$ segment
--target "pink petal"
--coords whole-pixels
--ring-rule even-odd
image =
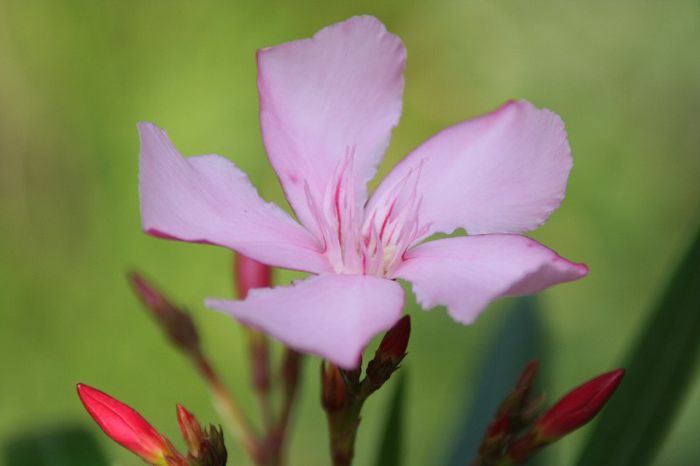
[[[576,280],[585,276],[589,269],[584,265],[570,262],[539,243],[524,236],[504,234],[458,237],[436,240],[420,245],[409,251],[394,276],[411,282],[418,301],[426,310],[438,305],[446,306],[450,315],[457,321],[466,324],[470,324],[492,300],[500,297],[533,294],[555,284]]]
[[[312,277],[296,282],[290,286],[270,289],[253,289],[244,301],[222,301],[210,299],[205,302],[208,307],[225,312],[242,322],[265,332],[297,350],[318,355],[344,368],[351,369],[358,366],[363,349],[375,335],[392,327],[401,316],[404,298],[403,290],[396,282],[372,276],[327,274]]]
[[[320,30],[313,38],[296,41],[258,51],[258,86],[260,98],[260,116],[264,142],[269,158],[279,177],[288,199],[302,223],[311,229],[315,223],[309,209],[305,191],[306,182],[314,200],[320,205],[329,181],[348,155],[352,155],[357,205],[363,205],[367,197],[366,184],[373,176],[390,138],[391,129],[397,124],[401,114],[405,50],[399,38],[387,32],[383,24],[373,17],[362,15]]]
[[[176,150],[163,130],[152,124],[140,123],[141,146],[140,167],[140,188],[142,223],[145,231],[155,236],[192,242],[211,243],[233,249],[266,264],[287,268],[316,272],[326,270],[329,266],[320,253],[320,247],[311,235],[280,208],[261,199],[245,174],[225,158],[215,155],[206,155],[184,159]]]
[[[431,224],[425,236],[437,232],[449,233],[464,227],[470,234],[499,233],[518,233],[534,229],[542,224],[563,200],[572,160],[564,126],[560,118],[550,110],[540,110],[525,101],[507,103],[494,112],[450,127],[429,139],[395,167],[381,184],[369,203],[369,212],[387,202],[394,188],[414,169],[420,169],[418,192],[423,197],[418,217],[422,224]]]

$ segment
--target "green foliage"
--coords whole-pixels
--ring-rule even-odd
[[[0,443],[5,444],[19,432],[35,431],[49,420],[73,420],[95,428],[74,395],[76,382],[92,383],[129,400],[167,436],[178,437],[172,414],[176,402],[184,402],[206,422],[219,422],[208,396],[186,360],[174,352],[136,301],[124,279],[125,271],[137,266],[191,310],[217,366],[252,414],[256,403],[246,390],[248,370],[242,339],[229,318],[203,309],[202,297],[231,297],[230,253],[222,249],[152,239],[141,233],[137,186],[138,120],[153,121],[166,129],[183,154],[220,153],[247,172],[264,197],[287,206],[264,152],[259,131],[254,49],[312,35],[317,29],[356,14],[375,14],[405,41],[408,51],[404,112],[379,173],[383,174],[424,139],[452,123],[489,111],[509,98],[525,98],[559,113],[568,125],[575,165],[563,207],[533,236],[572,260],[587,262],[592,272],[585,280],[553,289],[542,296],[543,318],[557,348],[549,356],[555,371],[549,393],[560,393],[585,376],[611,367],[636,330],[639,313],[663,283],[666,267],[700,201],[697,113],[700,107],[699,2],[559,1],[422,2],[359,0],[354,2],[190,0],[0,0],[0,363],[6,376],[0,387]],[[464,374],[483,360],[482,349],[502,314],[490,309],[471,327],[458,326],[440,310],[418,313],[411,297],[406,301],[416,319],[411,345],[411,418],[421,420],[405,427],[409,466],[435,465],[435,449],[451,434],[457,407],[474,398],[474,378]],[[292,465],[327,465],[327,449],[318,444],[327,430],[318,406],[318,372],[307,371],[289,454]],[[658,464],[684,464],[697,448],[700,397],[696,398]],[[374,444],[383,426],[367,422],[361,428],[356,464],[374,464]],[[104,440],[105,455],[115,464],[134,464],[133,454]],[[554,447],[569,459],[577,446],[574,438]],[[231,448],[231,464],[246,466],[241,451]],[[379,419],[370,403],[364,417]]]
[[[3,458],[5,466],[106,466],[110,464],[103,455],[93,436],[81,428],[66,427],[45,431],[37,431],[18,436],[10,440],[3,448]]]
[[[537,299],[531,298],[519,298],[509,310],[501,326],[484,353],[480,371],[476,374],[468,374],[468,381],[477,385],[476,393],[468,409],[464,409],[460,415],[460,422],[455,431],[454,447],[445,465],[450,466],[462,466],[475,456],[480,442],[500,403],[512,389],[523,369],[529,361],[537,357],[543,359],[543,331],[538,312]]]
[[[406,407],[406,377],[405,368],[398,371],[395,375],[394,390],[385,418],[384,432],[381,438],[375,466],[400,466],[404,464],[405,450],[404,433],[406,418],[404,414]]]
[[[700,230],[679,266],[664,295],[637,339],[624,366],[627,370],[626,378],[602,415],[579,461],[579,466],[645,466],[652,463],[677,415],[691,384],[695,380],[694,371],[700,348]]]

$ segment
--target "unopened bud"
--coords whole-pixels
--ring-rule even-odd
[[[488,426],[480,451],[485,452],[490,450],[493,448],[501,445],[510,433],[510,420],[508,415],[503,415],[492,421],[492,423]]]
[[[272,269],[268,266],[247,257],[241,254],[236,253],[234,261],[235,275],[235,284],[239,299],[245,299],[248,293],[252,289],[270,287],[272,279]]]
[[[322,404],[325,410],[329,412],[334,412],[339,411],[345,407],[347,399],[347,391],[345,381],[339,368],[333,364],[323,361],[321,364],[321,374],[322,388],[321,392],[322,398]]]
[[[624,369],[618,369],[599,376],[574,389],[563,397],[536,422],[535,427],[539,437],[545,441],[553,441],[577,429],[592,420],[604,406],[618,387],[624,375]]]
[[[182,466],[186,464],[184,459],[174,448],[168,439],[158,433],[140,414],[130,407],[98,390],[83,384],[78,384],[77,389],[79,397],[88,412],[106,434],[113,440],[138,456],[151,465],[166,466]]]
[[[183,351],[193,354],[199,353],[200,348],[199,337],[193,321],[190,315],[176,306],[142,277],[137,273],[133,272],[129,274],[129,279],[135,292],[141,301],[158,323],[172,342],[174,344]]]
[[[210,425],[204,430],[205,442],[204,440],[202,450],[196,462],[195,461],[196,466],[226,466],[227,460],[227,451],[224,442],[222,428]]]
[[[397,368],[406,355],[406,351],[410,336],[411,327],[410,320],[410,316],[405,315],[386,333],[377,350],[374,357],[369,363],[366,371],[367,377],[375,389],[378,388],[388,380],[391,375]]]
[[[178,422],[181,433],[191,455],[198,457],[204,441],[204,435],[200,425],[194,415],[188,411],[179,403],[177,406],[177,414]]]

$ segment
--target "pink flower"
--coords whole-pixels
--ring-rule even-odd
[[[263,201],[245,174],[225,158],[213,154],[183,159],[161,128],[141,122],[140,186],[143,227],[150,235],[227,247],[268,265],[311,272],[315,275],[286,287],[253,290],[243,301],[207,300],[207,305],[282,340],[291,347],[325,357],[345,369],[358,365],[362,350],[374,335],[389,328],[401,317],[404,297],[398,278],[411,282],[419,303],[426,309],[443,304],[456,321],[470,324],[489,302],[500,297],[534,293],[552,285],[581,278],[587,273],[586,265],[571,263],[535,241],[518,234],[539,227],[562,202],[572,161],[562,119],[525,101],[508,102],[494,112],[447,128],[426,141],[394,168],[368,200],[367,183],[373,176],[401,114],[405,52],[402,42],[373,17],[356,17],[321,30],[314,37],[260,50],[257,55],[262,134],[267,153],[299,223],[275,205]],[[436,232],[451,233],[462,227],[471,235],[422,242]]]

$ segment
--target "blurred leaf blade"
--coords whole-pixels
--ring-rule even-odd
[[[404,445],[403,441],[405,416],[404,415],[404,409],[406,394],[406,380],[405,369],[401,369],[397,376],[396,386],[388,409],[388,413],[386,417],[386,422],[375,464],[377,466],[401,466],[403,462]]]
[[[504,397],[510,392],[517,381],[524,367],[535,357],[544,358],[544,349],[543,340],[544,330],[538,315],[538,303],[536,297],[525,297],[517,299],[505,318],[500,328],[487,349],[478,374],[468,374],[469,379],[477,381],[476,393],[471,403],[461,416],[462,423],[456,427],[454,444],[446,462],[445,466],[463,466],[474,457],[485,432]],[[537,464],[545,464],[541,454]]]
[[[597,465],[602,466],[642,466],[651,464],[659,450],[689,388],[700,347],[700,229],[696,234],[690,247],[677,269],[662,298],[651,314],[628,355],[625,366],[627,373],[625,379],[599,420],[580,457],[579,466]]]
[[[82,428],[76,427],[65,427],[47,431],[27,433],[16,437],[9,441],[3,448],[3,456],[4,464],[8,466],[22,466],[26,465],[41,466],[105,466],[109,464],[93,435]]]

